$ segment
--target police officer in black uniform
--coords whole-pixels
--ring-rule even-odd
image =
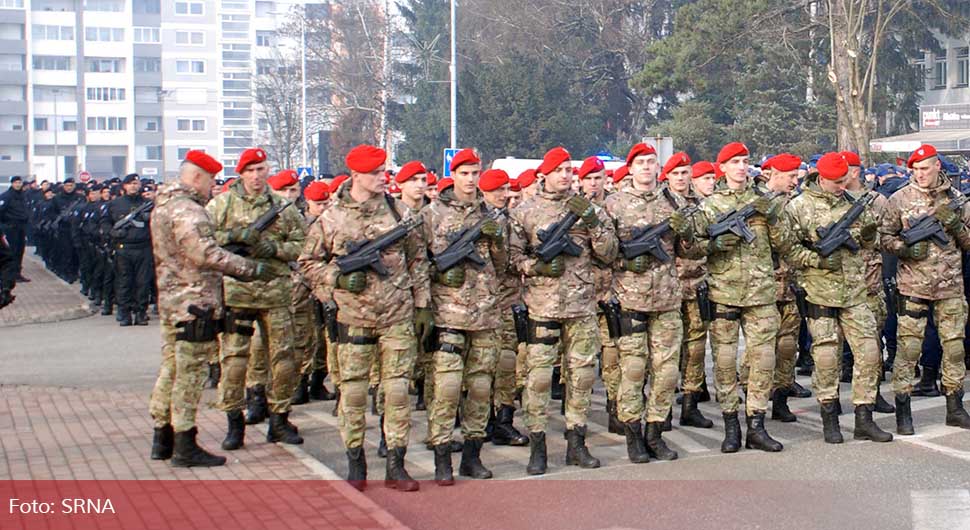
[[[153,261],[149,228],[150,208],[145,206],[150,203],[141,194],[142,185],[137,174],[125,175],[122,181],[123,195],[111,201],[101,222],[102,231],[109,233],[114,252],[115,272],[115,293],[119,314],[118,320],[121,326],[144,325],[148,323],[147,310],[152,279]],[[132,217],[128,215],[139,208],[141,212]]]

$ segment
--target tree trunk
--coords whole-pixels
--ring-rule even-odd
[[[828,77],[834,88],[838,113],[837,128],[838,146],[839,150],[855,150],[864,158],[869,158],[870,127],[859,65],[862,53],[854,36],[850,34],[850,28],[855,27],[858,21],[853,19],[862,15],[862,10],[857,7],[852,15],[852,20],[845,9],[846,2],[828,0],[831,52],[832,56],[829,68]]]

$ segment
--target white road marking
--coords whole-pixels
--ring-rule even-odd
[[[912,521],[914,530],[970,530],[970,492],[966,489],[950,489],[946,490],[916,490],[911,492]]]

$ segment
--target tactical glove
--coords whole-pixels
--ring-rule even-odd
[[[937,210],[935,214],[936,217],[947,231],[953,232],[959,229],[962,224],[962,221],[958,213],[945,205]]]
[[[253,248],[253,256],[257,258],[271,258],[276,256],[277,248],[275,242],[268,240],[260,240]]]
[[[347,274],[342,274],[338,276],[337,283],[338,288],[357,294],[363,291],[367,285],[366,276],[361,270]]]
[[[465,283],[465,271],[463,267],[459,266],[454,266],[442,273],[438,272],[437,279],[438,283],[453,288],[459,288]]]
[[[649,267],[649,260],[648,256],[644,254],[632,259],[624,259],[624,269],[630,272],[641,274],[647,271]]]
[[[551,277],[561,277],[565,270],[563,257],[561,254],[548,263],[539,260],[535,266],[535,271],[537,275]]]
[[[253,278],[256,280],[264,281],[268,281],[273,279],[275,275],[268,265],[265,263],[257,262]]]
[[[259,241],[259,236],[255,231],[247,227],[237,227],[229,230],[227,235],[229,243],[239,243],[254,247]]]
[[[679,210],[670,215],[670,227],[681,239],[689,240],[693,238],[693,228],[690,222],[690,218],[681,211]]]
[[[818,267],[824,270],[835,271],[840,270],[842,263],[841,252],[837,251],[826,257],[819,255],[819,262]]]
[[[433,314],[430,308],[425,308],[415,308],[414,321],[416,337],[423,345],[432,332],[434,327]]]
[[[569,211],[581,218],[584,224],[588,227],[596,227],[599,223],[599,219],[596,213],[595,209],[590,201],[584,197],[577,195],[567,200],[566,205]]]
[[[735,249],[740,241],[739,237],[731,233],[727,233],[719,236],[714,240],[713,245],[715,251],[722,252],[729,252]]]
[[[860,235],[861,239],[867,242],[871,242],[875,240],[877,232],[878,225],[874,223],[868,224],[862,227],[860,231]]]
[[[902,257],[916,261],[920,261],[924,259],[928,256],[929,245],[927,241],[924,240],[907,247],[906,248]]]
[[[503,240],[503,234],[501,225],[494,220],[488,219],[482,224],[481,232],[483,236],[496,243],[501,243]]]
[[[754,210],[758,212],[759,214],[767,216],[772,209],[773,205],[772,199],[765,195],[763,195],[756,198],[751,204]]]

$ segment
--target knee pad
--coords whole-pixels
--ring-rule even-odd
[[[543,367],[531,370],[528,376],[528,385],[531,390],[537,392],[545,392],[550,390],[552,381],[552,367]]]
[[[440,374],[436,374],[435,389],[436,399],[442,399],[451,402],[456,402],[460,399],[461,383],[461,375],[457,372],[445,372]]]
[[[409,404],[408,391],[408,381],[403,378],[394,378],[382,382],[382,388],[386,397],[386,402],[388,406],[405,406]]]
[[[758,361],[758,369],[764,371],[773,371],[776,365],[775,352],[773,351],[767,350],[765,351],[759,352]]]
[[[508,372],[514,372],[516,367],[516,353],[508,350],[502,350],[499,357],[498,364],[499,371]]]
[[[344,382],[340,385],[341,399],[349,408],[362,408],[366,407],[367,401],[367,383],[359,381]]]
[[[491,378],[485,375],[481,375],[474,377],[471,381],[466,381],[466,385],[468,388],[468,397],[479,402],[486,402],[489,400],[491,393]]]
[[[621,362],[624,379],[633,382],[642,382],[644,378],[646,363],[644,359],[637,357],[628,357]]]
[[[830,369],[837,369],[839,366],[839,355],[836,351],[827,349],[826,351],[816,351],[814,356],[816,364],[819,368]]]
[[[574,371],[576,378],[576,388],[581,391],[587,391],[591,389],[594,383],[595,377],[595,370],[591,367],[582,367],[574,369]],[[642,367],[641,372],[642,374]]]

